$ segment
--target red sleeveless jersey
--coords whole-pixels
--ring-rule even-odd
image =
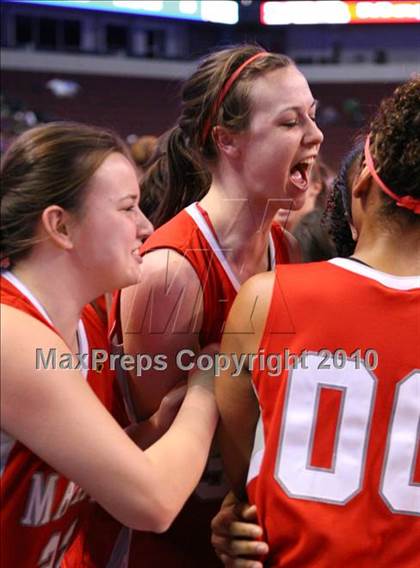
[[[219,245],[208,215],[195,203],[182,211],[150,236],[141,249],[143,255],[157,249],[171,249],[185,257],[194,269],[202,285],[203,299],[203,324],[200,333],[200,344],[204,346],[213,342],[220,342],[223,329],[229,311],[240,286]],[[221,459],[218,455],[210,457],[203,477],[198,487],[168,531],[163,536],[150,533],[134,533],[130,558],[130,568],[134,568],[140,563],[146,567],[162,566],[173,568],[203,568],[220,567],[220,562],[216,556],[210,542],[211,533],[210,526],[211,520],[220,509],[221,501],[229,489],[223,477]],[[269,252],[271,265],[288,262],[289,256],[287,243],[280,225],[274,224],[271,231]],[[118,297],[114,303],[114,315],[118,304]]]
[[[382,273],[349,259],[334,259],[326,262],[277,268],[272,300],[260,347],[258,365],[253,370],[253,382],[261,410],[249,470],[247,487],[250,500],[256,505],[270,550],[266,565],[282,567],[414,568],[419,566],[420,518],[420,370],[420,277],[397,277]]]
[[[143,255],[155,250],[164,248],[174,250],[187,259],[196,272],[201,283],[203,295],[203,324],[200,333],[200,342],[201,346],[220,341],[226,319],[234,299],[239,289],[240,284],[231,269],[223,251],[218,243],[214,230],[207,215],[197,203],[193,203],[168,222],[155,231],[147,240],[141,250]],[[279,224],[275,223],[272,228],[270,238],[270,263],[272,267],[276,264],[289,262],[289,257],[287,241]]]
[[[92,502],[80,487],[60,474],[5,431],[1,431],[1,554],[2,566],[23,568],[27,567],[54,568],[64,565],[63,556],[77,536],[83,525],[88,531],[95,528],[84,524],[95,514],[97,505]],[[96,370],[87,370],[87,381],[104,406],[117,418],[123,416],[119,392],[114,379],[114,374],[105,362],[103,368]],[[37,319],[56,332],[53,327],[27,295],[25,289],[12,275],[10,282],[5,275],[1,277],[1,303],[18,309]],[[92,349],[107,349],[106,330],[90,305],[83,310],[79,329],[80,351],[90,355]],[[80,547],[71,558],[72,566],[83,566]],[[115,537],[121,526],[113,520],[111,530],[109,522],[106,527]],[[102,537],[100,549],[112,545]]]

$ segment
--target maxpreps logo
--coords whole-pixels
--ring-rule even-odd
[[[35,366],[36,370],[54,369],[83,371],[84,370],[91,370],[101,373],[107,361],[111,371],[119,370],[135,372],[137,376],[141,376],[144,371],[154,370],[157,371],[165,371],[168,367],[166,354],[157,354],[153,356],[146,354],[138,354],[134,356],[126,354],[114,354],[102,349],[93,349],[88,353],[76,353],[64,352],[57,353],[55,347],[45,351],[41,348],[36,348],[36,355]]]

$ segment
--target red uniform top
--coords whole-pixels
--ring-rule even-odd
[[[240,287],[239,283],[218,243],[216,235],[208,216],[197,203],[193,203],[153,233],[147,240],[141,249],[143,255],[158,249],[172,249],[186,258],[194,269],[201,283],[203,295],[203,323],[200,332],[200,345],[204,346],[214,342],[220,342],[225,322],[234,299]],[[270,238],[269,262],[273,268],[276,263],[289,263],[288,243],[280,226],[276,222],[272,228]],[[190,304],[193,308],[194,301]]]
[[[331,568],[344,566],[348,568],[414,568],[419,566],[420,514],[419,420],[420,416],[420,277],[397,277],[382,273],[349,259],[334,259],[328,262],[277,268],[273,295],[260,348],[265,357],[253,371],[253,380],[261,410],[248,476],[248,492],[251,502],[256,504],[270,550],[266,566]],[[269,353],[279,357],[277,367],[273,357],[269,364]],[[289,358],[294,353],[299,359]]]
[[[182,211],[152,234],[141,249],[143,255],[158,249],[169,249],[174,250],[186,258],[194,269],[202,285],[203,299],[203,321],[200,337],[201,346],[220,341],[227,315],[240,286],[238,281],[217,241],[215,232],[207,215],[198,204],[194,203]],[[212,456],[209,460],[203,477],[194,494],[189,500],[169,530],[163,536],[150,533],[135,533],[130,558],[132,568],[139,562],[146,567],[163,566],[173,568],[202,568],[219,567],[220,563],[215,554],[210,542],[210,521],[219,510],[222,499],[229,489],[224,480],[220,457]],[[280,226],[275,224],[272,229],[270,239],[270,264],[284,263],[289,261],[288,245]],[[194,298],[190,305],[194,306]]]
[[[65,552],[75,538],[81,526],[92,513],[94,506],[82,489],[73,482],[61,475],[22,444],[1,430],[1,552],[2,566],[8,567],[31,568],[35,566],[45,568],[54,568],[60,566]],[[42,308],[26,288],[10,273],[1,276],[1,303],[23,311],[42,322],[46,326],[56,331]],[[102,369],[85,371],[89,385],[107,409],[115,416],[121,416],[121,404],[118,390],[115,385],[114,376],[106,363]],[[89,306],[84,309],[78,330],[80,346],[80,353],[87,353],[90,362],[91,349],[107,349],[106,331],[92,308]],[[48,353],[44,353],[42,365],[54,365],[52,359],[48,360]],[[75,566],[81,567],[83,563],[74,561]],[[120,528],[115,521],[114,531]]]

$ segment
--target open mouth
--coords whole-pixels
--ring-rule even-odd
[[[315,158],[310,158],[305,160],[304,160],[297,163],[291,168],[290,173],[290,179],[293,185],[302,191],[306,191],[309,185],[309,174]]]

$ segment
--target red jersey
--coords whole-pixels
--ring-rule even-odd
[[[420,421],[420,277],[397,277],[382,273],[350,259],[335,259],[325,262],[277,268],[271,304],[259,351],[264,357],[253,370],[253,381],[261,412],[250,462],[247,487],[250,500],[256,505],[270,550],[266,565],[290,568],[327,568],[343,566],[350,568],[414,568],[419,565],[420,519]]]
[[[1,554],[2,564],[6,567],[34,567],[53,568],[61,566],[64,554],[76,537],[82,524],[90,517],[97,506],[91,502],[82,489],[52,468],[26,447],[3,430],[1,432],[1,500],[2,504],[1,517]],[[42,322],[46,326],[56,331],[42,307],[21,282],[12,274],[8,272],[1,276],[1,303],[23,311]],[[84,370],[88,383],[106,408],[115,416],[121,416],[120,396],[113,375],[106,363],[101,370]],[[88,305],[83,311],[78,330],[80,353],[85,353],[89,362],[91,349],[107,349],[106,331],[92,308]],[[82,562],[73,558],[74,565],[79,567],[83,566]],[[115,532],[121,527],[113,520]]]
[[[203,298],[203,323],[200,332],[200,343],[202,347],[214,342],[220,342],[227,316],[238,291],[240,287],[240,283],[231,268],[222,249],[219,244],[213,227],[207,214],[197,203],[193,203],[153,233],[147,240],[141,250],[143,255],[155,250],[164,248],[174,250],[187,259],[196,272],[202,288]],[[279,224],[274,223],[271,230],[269,245],[269,265],[274,268],[275,264],[289,262],[288,243]]]
[[[203,323],[200,332],[200,342],[201,346],[220,341],[226,319],[240,285],[217,241],[217,237],[208,216],[196,202],[182,211],[150,236],[142,248],[143,255],[158,249],[169,249],[174,250],[186,258],[194,269],[202,285],[203,299]],[[219,567],[220,563],[215,554],[210,541],[211,534],[210,527],[211,520],[220,508],[221,502],[228,490],[228,486],[224,479],[220,457],[214,454],[209,459],[204,475],[195,492],[168,531],[163,536],[150,533],[134,533],[130,558],[130,566],[134,568],[140,561],[144,567],[161,566],[176,568],[204,568]],[[275,264],[288,262],[289,256],[287,243],[280,225],[274,224],[270,236],[269,257],[272,268]]]

